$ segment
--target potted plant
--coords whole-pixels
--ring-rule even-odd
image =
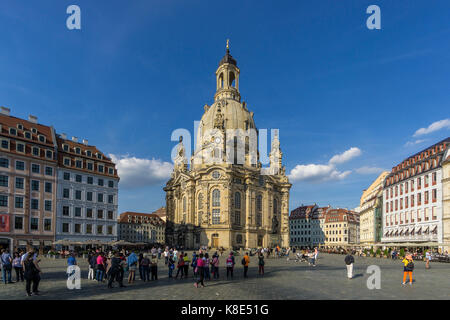
[[[405,252],[404,248],[401,248],[400,251],[400,257],[405,257]]]
[[[371,257],[375,257],[374,251],[372,247],[370,250],[370,255]]]
[[[381,257],[381,250],[379,247],[376,252],[376,257],[379,258]]]
[[[386,248],[384,251],[384,258],[386,258],[386,260],[389,256],[389,250]]]

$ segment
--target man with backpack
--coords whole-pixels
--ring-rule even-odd
[[[242,260],[242,263],[244,267],[244,278],[248,278],[248,274],[247,276],[248,271],[248,267],[250,260],[248,254],[248,252],[246,252]]]
[[[12,283],[11,277],[12,267],[12,260],[13,260],[10,254],[9,253],[8,249],[3,249],[2,252],[0,259],[1,259],[3,280],[5,284],[10,283]]]
[[[120,257],[118,252],[117,251],[111,259],[111,266],[108,273],[108,288],[113,288],[112,284],[114,280],[118,282],[120,287],[125,287],[123,284],[122,272],[123,272],[122,260]]]
[[[345,258],[344,260],[346,264],[347,270],[347,275],[348,279],[352,279],[353,275],[353,271],[354,257],[353,257],[350,252]]]
[[[401,261],[404,265],[404,270],[403,281],[402,285],[406,285],[406,277],[409,276],[409,280],[410,280],[409,284],[412,285],[413,280],[412,279],[412,274],[414,269],[414,265],[413,261],[412,256],[411,254],[407,254],[405,258]]]

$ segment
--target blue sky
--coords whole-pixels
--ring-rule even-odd
[[[204,103],[212,104],[215,90],[215,69],[225,50],[225,40],[230,39],[231,51],[241,70],[240,91],[250,110],[254,111],[257,128],[279,128],[286,172],[292,174],[291,210],[304,202],[352,208],[358,205],[362,190],[368,187],[382,169],[389,169],[408,156],[450,135],[450,81],[450,36],[450,1],[387,1],[383,0],[307,1],[183,1],[179,0],[89,1],[21,1],[3,0],[0,4],[0,104],[11,108],[12,115],[25,118],[30,114],[38,116],[39,122],[54,126],[58,132],[86,139],[119,161],[120,186],[119,211],[152,211],[165,204],[162,188],[170,171],[170,153],[175,143],[169,140],[175,128],[193,129],[193,121],[201,118]],[[66,8],[74,3],[81,8],[81,30],[68,30]],[[381,8],[381,30],[368,30],[366,8],[374,3]]]

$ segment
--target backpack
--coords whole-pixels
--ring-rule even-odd
[[[406,267],[411,271],[414,269],[414,265],[413,261],[410,261],[407,265]]]
[[[243,266],[244,265],[246,264],[246,261],[244,257],[241,262]]]
[[[231,258],[227,258],[226,263],[227,267],[233,267],[233,262]]]

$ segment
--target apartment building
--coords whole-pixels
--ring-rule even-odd
[[[120,215],[118,222],[119,230],[119,239],[131,242],[137,243],[160,244],[165,244],[165,223],[156,213],[150,213],[125,212]]]
[[[333,248],[344,247],[351,245],[359,245],[359,216],[356,212],[345,209],[337,208],[339,209],[329,209],[326,214],[324,227],[325,239],[325,247],[329,247]]]

